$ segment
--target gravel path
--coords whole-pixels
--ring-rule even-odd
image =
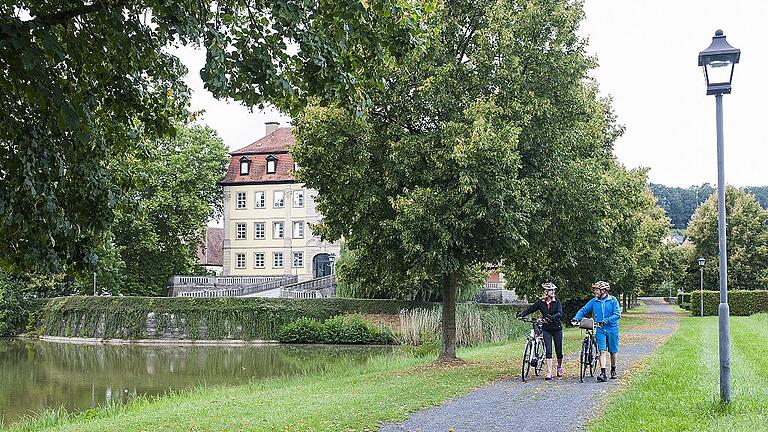
[[[622,330],[621,335],[618,367],[621,378],[598,384],[593,377],[580,384],[577,374],[577,353],[566,354],[564,362],[566,370],[565,378],[546,381],[541,378],[534,378],[525,383],[514,377],[501,380],[438,406],[419,411],[402,424],[385,423],[380,428],[381,432],[491,431],[536,430],[542,429],[541,416],[536,414],[546,409],[547,425],[545,430],[553,432],[581,430],[589,419],[591,408],[605,395],[620,388],[623,382],[622,376],[653,352],[668,337],[676,330],[679,316],[671,306],[660,299],[644,298],[643,302],[648,306],[644,324],[631,330]]]

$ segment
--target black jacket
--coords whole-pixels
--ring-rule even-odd
[[[549,332],[562,330],[561,319],[563,313],[562,306],[559,300],[555,299],[547,306],[543,300],[539,300],[531,305],[528,309],[520,312],[519,316],[522,317],[526,316],[538,310],[541,314],[543,319],[547,321],[542,325],[542,329]]]

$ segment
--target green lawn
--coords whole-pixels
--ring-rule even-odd
[[[128,405],[92,410],[80,414],[48,413],[36,419],[16,425],[12,430],[23,431],[53,430],[60,431],[207,431],[272,430],[305,431],[361,431],[374,428],[383,421],[400,421],[416,410],[441,403],[501,377],[518,375],[524,340],[519,339],[506,343],[463,349],[458,354],[469,363],[461,367],[441,368],[427,366],[435,357],[394,356],[378,359],[363,367],[340,367],[328,373],[265,380],[233,387],[209,387],[161,397],[154,400],[138,400]],[[569,328],[564,333],[564,348],[566,352],[578,352],[581,334],[577,329]],[[621,319],[623,328],[630,328],[643,322],[631,312]],[[567,368],[576,368],[572,363]]]
[[[731,317],[732,402],[724,407],[719,400],[718,317],[684,317],[680,329],[657,353],[647,365],[643,372],[630,380],[630,387],[607,406],[605,415],[590,426],[591,431],[754,431],[768,429],[768,315],[762,314],[749,317]]]

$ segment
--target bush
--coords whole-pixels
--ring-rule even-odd
[[[682,308],[687,310],[690,309],[691,297],[691,293],[679,293],[677,297],[677,304]],[[688,307],[683,307],[688,304]]]
[[[728,300],[730,315],[739,316],[747,316],[759,313],[768,312],[768,290],[734,290],[728,292]],[[704,314],[710,316],[718,315],[720,296],[719,291],[709,291],[705,290],[703,293],[704,299]],[[690,304],[691,314],[695,316],[700,315],[700,303],[699,299],[700,291],[695,291],[689,294],[694,299]]]
[[[30,310],[33,306],[32,301],[27,294],[22,283],[12,276],[0,272],[0,336],[14,336],[24,331]]]
[[[292,323],[288,324],[281,329],[278,334],[278,340],[283,343],[316,343],[320,341],[323,332],[325,328],[323,324],[313,319],[307,318],[302,318]]]
[[[396,343],[396,339],[390,330],[377,328],[365,321],[361,315],[357,314],[343,315],[328,319],[323,323],[307,318],[300,319],[283,327],[278,334],[278,341],[285,343],[315,343],[319,342],[333,344],[379,344],[383,345]]]

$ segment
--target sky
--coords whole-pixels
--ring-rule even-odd
[[[768,186],[768,139],[761,128],[763,121],[768,122],[768,51],[768,2],[757,0],[679,0],[671,1],[585,0],[585,16],[580,31],[589,41],[589,51],[598,58],[599,67],[591,73],[599,83],[602,96],[610,96],[619,122],[626,127],[626,132],[616,143],[614,152],[619,161],[630,168],[648,167],[650,182],[683,187],[706,182],[717,184],[715,113],[715,97],[707,96],[702,70],[697,64],[698,53],[709,46],[716,29],[723,29],[729,43],[742,51],[740,63],[735,66],[732,94],[724,96],[724,153],[726,183],[738,186]],[[218,101],[205,90],[198,72],[204,63],[204,54],[191,48],[183,48],[175,51],[190,70],[187,81],[193,90],[192,109],[205,109],[202,121],[217,130],[227,146],[233,150],[246,146],[264,135],[264,121],[278,121],[285,126],[291,120],[273,109],[251,111],[235,101]]]

